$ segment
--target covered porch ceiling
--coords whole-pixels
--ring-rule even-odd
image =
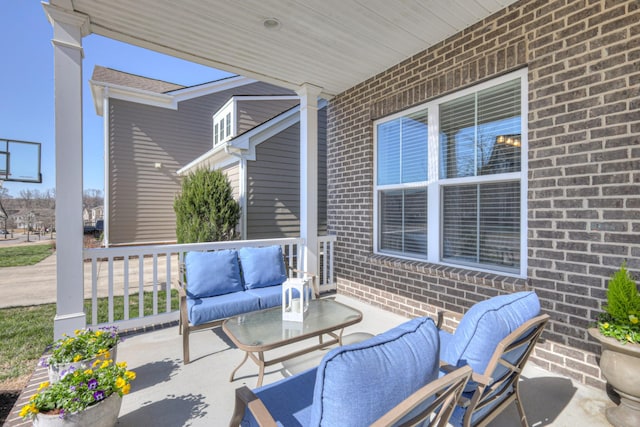
[[[295,90],[306,82],[322,89],[321,97],[330,98],[420,52],[511,4],[516,0],[247,0],[238,1],[218,0],[182,0],[178,2],[166,0],[50,0],[50,5],[88,16],[89,26],[86,31],[205,65]]]

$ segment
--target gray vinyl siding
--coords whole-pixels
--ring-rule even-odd
[[[300,230],[300,149],[299,145],[300,135],[299,122],[286,129],[277,135],[263,142],[256,147],[256,160],[247,162],[247,239],[294,237],[299,236]],[[326,109],[319,110],[318,137],[318,186],[318,228],[319,234],[326,234]]]
[[[263,123],[300,103],[298,99],[292,99],[290,100],[266,100],[238,101],[237,110],[238,114],[237,121],[237,135],[241,134]]]
[[[227,177],[231,186],[232,190],[232,194],[235,200],[239,201],[240,193],[240,169],[238,163],[234,163],[220,169],[220,171],[224,173]]]
[[[181,102],[176,111],[113,99],[109,102],[109,199],[108,214],[109,240],[111,244],[142,243],[175,241],[175,215],[173,209],[173,199],[180,189],[180,178],[175,171],[212,148],[212,115],[233,95],[258,95],[291,94],[290,92],[272,85],[261,83],[253,83],[242,87]],[[156,162],[162,163],[160,170],[153,167]]]
[[[235,200],[239,202],[240,194],[240,167],[238,162],[234,163],[219,169],[219,170],[225,174],[229,181],[230,185],[232,189],[232,195]],[[242,238],[241,231],[241,221],[238,221],[236,228],[236,235]]]

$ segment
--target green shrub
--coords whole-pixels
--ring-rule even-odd
[[[174,209],[176,213],[176,233],[178,243],[190,243],[231,240],[236,238],[236,228],[240,215],[240,207],[237,201],[233,198],[231,186],[226,176],[221,171],[211,171],[204,169],[198,169],[193,173],[183,178],[181,192],[176,197],[174,203]]]
[[[607,304],[602,308],[606,311],[598,318],[598,327],[603,334],[617,339],[622,342],[640,343],[640,295],[635,282],[631,277],[626,268],[626,264],[624,262],[619,270],[613,275],[608,284],[607,297]]]

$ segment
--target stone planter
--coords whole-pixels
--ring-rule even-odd
[[[623,344],[613,338],[603,336],[596,327],[588,330],[590,335],[600,342],[602,349],[600,368],[603,375],[616,392],[620,395],[620,405],[606,410],[606,417],[611,424],[617,427],[635,427],[640,426],[640,383],[636,374],[640,371],[640,345],[631,343]]]
[[[86,359],[82,361],[58,364],[50,364],[48,367],[48,372],[49,382],[52,384],[60,380],[61,376],[72,368],[75,370],[86,369],[91,368],[93,364],[96,360],[102,360],[106,359],[102,356],[98,356],[91,359]],[[117,357],[117,345],[109,350],[110,354],[110,359],[115,362]]]
[[[64,419],[57,415],[37,414],[33,421],[33,426],[38,427],[84,427],[88,426],[95,427],[112,427],[116,425],[122,401],[122,397],[118,393],[114,392],[104,400],[94,405],[90,406],[83,411],[67,415]]]

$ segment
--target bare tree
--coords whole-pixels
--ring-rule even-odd
[[[104,200],[102,194],[102,190],[92,189],[86,189],[83,193],[83,204],[84,208],[90,209],[99,206],[103,205]]]
[[[24,208],[28,209],[32,207],[32,202],[34,195],[34,191],[29,189],[22,189],[24,190],[20,190],[19,194],[21,199],[22,199],[24,204]]]

